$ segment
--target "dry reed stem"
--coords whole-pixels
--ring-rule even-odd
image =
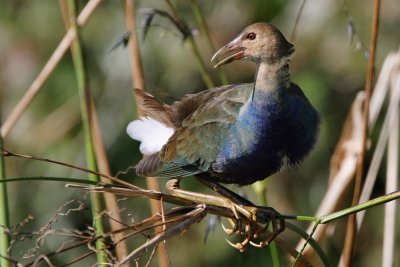
[[[352,202],[352,207],[359,203],[364,177],[364,173],[365,157],[367,149],[368,126],[369,118],[369,109],[373,86],[374,76],[375,55],[376,53],[377,39],[379,30],[379,26],[380,0],[374,0],[373,18],[371,28],[371,36],[369,52],[369,57],[366,78],[365,90],[366,96],[364,104],[364,110],[363,119],[364,123],[363,128],[363,133],[361,138],[362,144],[362,150],[357,162],[357,166],[354,191]],[[352,257],[355,244],[355,240],[357,229],[356,215],[350,215],[347,222],[346,232],[344,246],[342,253],[342,257],[343,261],[341,266],[346,267],[351,265]]]
[[[396,116],[399,112],[400,94],[400,76],[398,71],[397,76],[391,91],[392,93],[390,98],[389,105],[378,140],[370,165],[366,178],[365,184],[361,195],[360,202],[364,202],[370,199],[371,194],[376,180],[380,164],[383,158],[389,135],[395,123]],[[357,223],[359,227],[362,221],[363,213],[360,213]]]
[[[361,91],[355,99],[352,106],[345,123],[340,140],[332,157],[330,171],[329,182],[329,186],[319,207],[315,214],[318,217],[339,210],[343,198],[348,191],[350,185],[353,180],[356,169],[357,158],[361,150],[360,138],[362,126],[362,104],[364,100],[364,95]],[[320,242],[325,238],[327,229],[331,225],[327,224],[325,225],[320,225],[316,230],[313,237],[316,242]],[[307,246],[303,253],[303,257],[312,262],[317,260],[315,253],[311,246]],[[300,250],[303,245],[304,244],[300,241],[297,246],[296,250]],[[310,225],[306,232],[310,233],[314,225]]]
[[[361,150],[360,138],[363,124],[362,111],[362,103],[364,99],[364,92],[359,92],[354,102],[344,125],[341,136],[331,160],[329,183],[328,189],[317,211],[315,216],[320,216],[325,214],[329,214],[339,209],[343,202],[343,197],[348,189],[356,171],[356,164],[357,158]],[[388,92],[388,88],[392,88],[391,103],[394,108],[397,100],[392,100],[396,92],[400,90],[394,88],[394,83],[390,86],[391,77],[399,77],[400,61],[400,49],[399,51],[390,53],[386,58],[382,66],[371,100],[371,107],[369,113],[370,128],[373,128],[381,109],[383,108],[384,100]],[[374,176],[376,179],[376,171],[373,175],[370,170],[364,186],[363,193],[367,188],[371,188],[361,195],[360,203],[365,202],[370,199],[370,195],[374,181],[369,182]],[[326,236],[327,229],[331,225],[320,225],[313,236],[314,240],[321,242]],[[312,248],[308,246],[302,256],[313,262],[316,256]],[[358,224],[361,225],[363,212],[359,212]],[[393,130],[394,126],[384,127]],[[307,232],[311,231],[312,225],[308,228]],[[300,242],[297,247],[298,250],[302,244]],[[388,111],[394,109],[389,107]],[[386,144],[382,143],[383,147]]]
[[[386,186],[385,191],[387,193],[398,190],[398,184],[397,180],[399,156],[399,126],[400,128],[399,119],[399,110],[397,113],[393,114],[395,116],[394,121],[393,127],[391,129],[388,143],[387,160]],[[389,267],[394,266],[394,254],[396,231],[396,202],[385,204],[384,232],[383,244],[382,249],[382,267]],[[400,90],[398,87],[397,90]]]
[[[132,65],[131,67],[133,83],[133,87],[145,90],[145,84],[140,52],[139,47],[136,30],[135,15],[135,9],[134,0],[125,0],[125,19],[127,30],[130,32],[129,49],[131,55]],[[170,266],[167,252],[165,243],[161,243],[158,247],[159,266],[164,267]],[[152,190],[160,191],[160,187],[158,182],[156,178],[152,177],[146,177],[147,187]],[[154,200],[150,199],[150,203],[152,214],[160,214],[161,210],[160,203]],[[137,112],[139,116],[141,113],[140,107],[137,104]]]
[[[111,175],[111,173],[107,156],[106,151],[101,134],[101,130],[99,124],[96,110],[92,100],[90,104],[91,111],[90,113],[92,117],[90,121],[92,125],[92,131],[95,154],[99,172],[107,175]],[[109,219],[110,226],[112,230],[118,229],[119,225],[118,221],[122,221],[119,207],[117,201],[116,195],[105,193],[104,197],[106,208],[109,212],[112,212],[114,220]],[[118,259],[123,259],[128,254],[128,250],[125,242],[121,242],[116,245],[115,252]],[[124,237],[124,233],[118,233],[112,238],[121,239]],[[108,183],[107,178],[101,177],[101,182]]]
[[[28,89],[28,90],[2,125],[0,131],[1,136],[4,138],[6,137],[22,115],[49,77],[63,56],[69,48],[76,37],[76,33],[74,29],[70,28],[65,35],[41,71]],[[90,16],[101,1],[102,0],[90,0],[79,15],[77,19],[77,24],[81,27],[85,24]]]

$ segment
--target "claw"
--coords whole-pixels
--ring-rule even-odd
[[[262,241],[258,243],[256,243],[252,241],[248,242],[254,247],[259,248],[263,248],[268,246],[270,244],[266,241]]]
[[[225,227],[222,221],[221,220],[221,225],[224,231],[227,235],[231,235],[237,231],[236,224],[235,225],[232,229],[229,229]]]
[[[231,235],[235,233],[244,236],[244,241],[235,244],[226,239],[229,245],[242,252],[250,245],[258,248],[262,248],[267,246],[283,231],[285,227],[283,219],[276,219],[277,213],[274,209],[244,206],[239,206],[232,203],[231,209],[236,219],[227,219],[231,223],[232,229],[227,228],[221,221],[222,227],[226,234]],[[264,234],[271,225],[272,233],[263,238],[259,243],[253,241]],[[265,223],[263,226],[258,223],[259,219]]]
[[[238,243],[234,244],[230,241],[227,239],[225,239],[228,244],[234,248],[239,250],[240,252],[244,252],[246,248],[245,244],[244,246],[243,243]]]
[[[231,209],[236,219],[239,220],[240,219],[235,205],[233,203],[231,206]]]

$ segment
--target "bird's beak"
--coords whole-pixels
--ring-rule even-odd
[[[241,39],[238,37],[217,51],[213,56],[211,60],[212,61],[218,56],[223,55],[229,52],[236,52],[226,57],[215,65],[214,68],[216,68],[222,65],[227,64],[235,60],[238,60],[243,58],[245,48],[242,46]]]

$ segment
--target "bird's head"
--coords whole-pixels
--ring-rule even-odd
[[[216,52],[212,58],[213,61],[218,56],[227,54],[233,52],[220,61],[213,67],[216,67],[229,63],[235,60],[244,59],[253,61],[257,63],[265,62],[270,63],[274,63],[283,60],[288,60],[294,52],[294,46],[286,40],[282,33],[273,25],[266,23],[256,23],[247,27],[233,40]]]

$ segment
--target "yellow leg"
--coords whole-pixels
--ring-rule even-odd
[[[228,241],[229,244],[241,251],[244,251],[247,245],[251,244],[258,247],[262,247],[266,246],[278,235],[283,231],[285,227],[283,219],[276,219],[280,214],[272,208],[268,207],[260,207],[255,205],[246,199],[217,183],[211,182],[198,177],[198,180],[208,187],[220,194],[221,196],[210,195],[206,194],[189,191],[179,188],[180,178],[175,178],[168,181],[166,186],[167,190],[171,195],[185,199],[200,204],[205,204],[231,209],[236,219],[233,223],[233,229],[226,229],[227,234],[237,233],[246,236],[242,243],[233,244]],[[251,241],[256,238],[261,231],[266,231],[270,222],[272,225],[272,233],[267,240],[263,240],[258,244]],[[265,223],[266,227],[261,227],[257,222]]]

